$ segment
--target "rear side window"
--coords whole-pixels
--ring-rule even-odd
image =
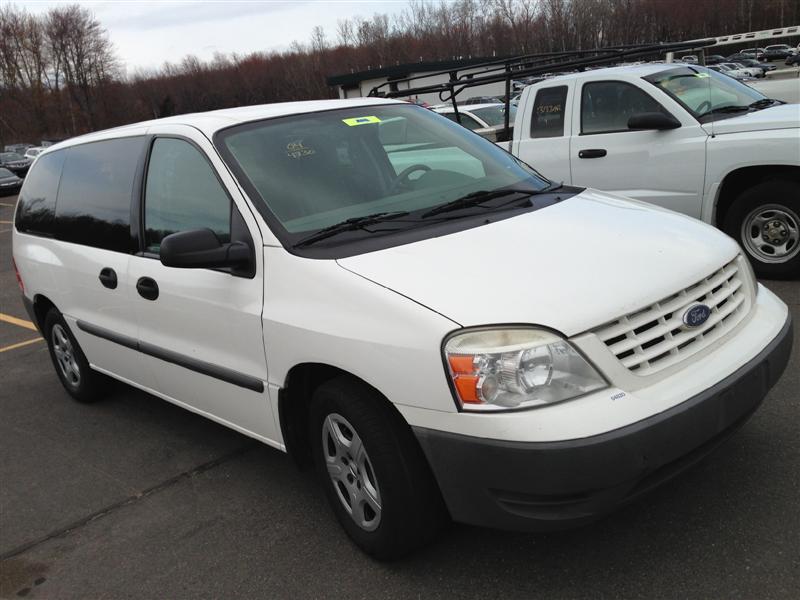
[[[629,118],[635,114],[650,112],[666,112],[661,105],[648,94],[639,88],[626,82],[613,81],[587,83],[583,87],[581,105],[581,133],[586,134],[591,134],[629,131],[627,125]]]
[[[15,225],[18,231],[37,234],[51,235],[55,234],[55,217],[56,197],[65,157],[67,151],[56,151],[42,156],[38,159],[28,175],[19,197],[15,221]]]
[[[184,140],[169,138],[157,138],[153,145],[149,162],[145,191],[145,244],[148,252],[158,252],[162,238],[176,232],[202,228],[212,229],[223,244],[229,242],[231,237],[231,201],[216,176],[212,167],[199,150]]]
[[[133,183],[144,142],[143,137],[132,137],[95,142],[69,148],[61,179],[56,210],[56,217],[58,222],[57,237],[62,240],[114,251],[127,252],[132,250],[132,239],[130,235],[130,215]]]
[[[559,86],[550,88],[540,89],[537,93],[533,108],[530,134],[532,138],[539,138],[560,137],[564,135],[564,124],[565,106],[568,90],[567,86]]]

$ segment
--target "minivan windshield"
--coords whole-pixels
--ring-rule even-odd
[[[748,111],[767,107],[771,104],[763,94],[725,74],[699,66],[684,66],[659,72],[643,78],[667,93],[680,103],[696,118],[701,122],[732,117]]]
[[[429,223],[426,213],[437,207],[468,197],[463,207],[479,205],[483,198],[498,198],[498,202],[510,202],[516,193],[536,193],[548,187],[549,182],[535,171],[494,144],[427,109],[404,103],[365,106],[280,117],[232,127],[217,134],[215,141],[224,157],[255,201],[259,201],[273,225],[277,223],[292,243],[312,232],[377,215],[388,215],[394,227],[402,222],[409,228]],[[455,207],[446,217],[455,219],[462,215]],[[404,219],[393,219],[401,213]]]

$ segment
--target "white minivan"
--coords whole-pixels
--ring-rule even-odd
[[[517,530],[543,530],[587,522],[640,495],[707,454],[747,420],[783,372],[793,343],[787,306],[758,283],[734,240],[693,218],[605,193],[555,184],[500,148],[431,111],[399,101],[360,99],[287,103],[172,117],[72,139],[41,152],[23,186],[15,215],[12,253],[26,308],[48,342],[55,371],[69,394],[83,402],[101,398],[109,375],[294,455],[299,464],[314,464],[337,519],[359,547],[379,558],[397,557],[430,540],[446,520]]]

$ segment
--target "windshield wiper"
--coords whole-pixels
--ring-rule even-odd
[[[491,191],[487,190],[480,190],[470,193],[438,206],[420,215],[424,219],[435,215],[460,209],[479,205],[486,201],[508,195],[515,194],[523,194],[530,196],[551,191],[561,186],[561,184],[552,184],[541,190],[535,190],[527,188],[511,188],[499,189]]]
[[[293,245],[297,247],[307,246],[319,241],[336,235],[343,232],[352,231],[365,228],[370,225],[394,219],[408,215],[408,211],[396,211],[392,212],[380,212],[359,217],[350,218],[322,229],[302,239]]]
[[[708,115],[718,113],[726,113],[741,112],[745,112],[750,110],[750,106],[732,105],[727,106],[719,107],[711,109],[701,114],[698,118],[701,118]]]
[[[784,104],[784,102],[774,99],[768,98],[764,98],[749,104],[749,108],[757,109],[761,109],[766,108],[775,104]]]

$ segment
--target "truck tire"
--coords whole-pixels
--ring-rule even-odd
[[[76,400],[83,403],[90,403],[98,400],[106,389],[108,381],[106,377],[90,368],[89,363],[60,312],[55,308],[51,308],[45,316],[43,332],[48,345],[50,356],[57,374],[65,390]]]
[[[313,395],[309,432],[317,474],[336,517],[351,539],[366,553],[380,560],[396,559],[430,542],[446,521],[446,511],[438,489],[423,454],[410,428],[375,390],[352,378],[340,377],[322,384]]]
[[[734,201],[724,218],[723,230],[738,241],[752,265],[757,277],[769,279],[792,279],[800,276],[800,181],[784,179],[774,179],[761,182],[741,192]]]

